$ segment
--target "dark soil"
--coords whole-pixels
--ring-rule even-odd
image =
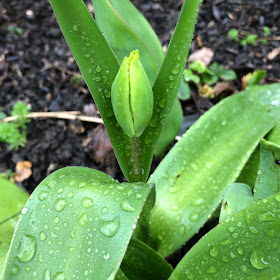
[[[96,116],[98,113],[91,96],[83,81],[80,86],[70,81],[71,77],[79,73],[77,66],[63,38],[51,8],[47,0],[1,0],[0,8],[0,105],[5,113],[9,114],[14,104],[20,99],[30,104],[33,112],[48,111],[81,111],[85,115]],[[268,72],[264,83],[280,82],[280,55],[269,61],[268,54],[273,50],[280,47],[280,40],[272,40],[266,45],[258,43],[256,47],[250,46],[244,47],[227,37],[228,31],[233,28],[237,29],[244,35],[251,33],[257,33],[261,38],[264,26],[268,26],[271,30],[271,37],[279,36],[280,24],[280,2],[276,0],[257,0],[253,1],[243,0],[205,0],[200,11],[191,53],[204,46],[213,50],[214,54],[213,60],[237,72],[239,78],[243,75],[255,69],[264,69]],[[103,126],[92,123],[51,119],[37,119],[28,124],[28,134],[26,146],[16,151],[10,151],[7,144],[0,144],[0,173],[9,169],[14,171],[16,162],[26,160],[32,162],[32,173],[31,177],[22,182],[22,186],[30,192],[51,172],[62,167],[75,165],[92,167],[107,173],[121,181],[125,180],[119,168],[105,132]],[[158,35],[163,45],[167,46],[178,18],[181,6],[183,1],[167,0],[132,0],[150,22]],[[201,105],[208,108],[213,104],[209,101],[205,102],[194,93],[195,101],[191,100],[183,102],[184,115],[196,115],[202,111]],[[10,33],[6,30],[11,26],[22,28],[23,37],[14,32]],[[240,78],[235,85],[240,90]],[[155,160],[152,169],[156,167],[159,160]]]

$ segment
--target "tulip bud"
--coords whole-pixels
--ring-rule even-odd
[[[143,132],[152,117],[153,109],[153,95],[152,88],[146,73],[140,61],[139,52],[140,51],[136,50],[131,52],[129,58],[125,57],[121,65],[118,73],[112,85],[111,95],[114,114],[119,124],[129,137],[139,137]]]

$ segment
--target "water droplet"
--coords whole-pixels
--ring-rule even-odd
[[[19,245],[17,254],[17,258],[19,261],[24,263],[30,261],[34,255],[36,248],[36,238],[30,235],[23,235],[23,237],[22,237]]]
[[[102,71],[100,70],[102,70],[100,66],[98,65],[96,69],[96,73],[97,71],[98,73]]]
[[[179,206],[177,205],[170,205],[169,208],[170,211],[178,211],[179,210]]]
[[[253,251],[252,252],[250,257],[250,261],[253,267],[260,270],[263,269],[267,268],[269,265],[264,259],[264,258],[263,254],[256,250],[255,250]]]
[[[30,272],[31,268],[30,266],[26,266],[25,270],[26,272]]]
[[[17,275],[19,271],[19,267],[17,265],[13,265],[11,269],[10,274],[13,276]]]
[[[44,280],[51,280],[51,273],[49,269],[46,269],[44,272]]]
[[[64,273],[63,272],[59,272],[57,273],[56,273],[53,280],[65,280],[66,279]]]
[[[120,222],[119,215],[112,220],[106,221],[102,219],[100,221],[100,225],[99,223],[100,229],[100,231],[105,235],[109,237],[113,237],[117,232],[119,228],[120,224]]]
[[[249,274],[249,271],[247,267],[248,266],[242,265],[241,264],[240,269],[241,271],[246,274]]]
[[[218,268],[213,265],[211,265],[208,269],[207,271],[209,274],[213,274],[217,272],[218,270],[216,269]]]
[[[240,243],[237,249],[237,251],[239,255],[243,255],[244,254],[244,250],[242,245]]]
[[[209,254],[213,257],[217,257],[219,254],[220,250],[218,246],[214,246],[209,250]]]
[[[171,70],[172,74],[178,75],[176,74],[178,74],[180,70],[180,66],[178,65],[177,65]]]
[[[186,231],[186,227],[183,223],[182,225],[180,225],[179,229],[179,233],[182,235],[184,235]]]
[[[105,253],[107,254],[103,254],[105,255],[103,256],[105,260],[108,260],[110,258],[110,254],[109,253]]]
[[[136,209],[128,202],[130,201],[125,200],[123,202],[122,200],[121,207],[122,209],[129,212],[134,212]]]
[[[270,211],[266,211],[268,212],[259,212],[258,215],[258,219],[260,222],[269,221],[275,220],[275,215]]]
[[[197,221],[199,218],[199,214],[198,213],[194,213],[190,215],[190,221],[193,222]]]
[[[54,219],[55,224],[58,224],[60,220],[60,219],[57,215]]]
[[[106,89],[104,90],[104,94],[106,98],[110,98],[111,96],[111,91]]]
[[[87,227],[88,221],[88,217],[86,213],[85,213],[81,215],[78,220],[78,224],[82,227],[85,227],[83,228]]]
[[[43,240],[41,241],[46,240],[47,237],[45,232],[41,231],[39,237],[40,235],[40,240]]]
[[[92,207],[93,203],[93,200],[91,198],[85,197],[84,197],[82,201],[82,204],[84,208],[88,208]]]
[[[47,198],[48,194],[49,193],[45,191],[41,191],[38,196],[39,200],[43,201],[44,200]]]
[[[76,33],[79,29],[77,25],[75,24],[74,23],[73,29]]]
[[[249,226],[249,230],[254,234],[258,234],[259,232],[259,230],[254,226]]]
[[[136,199],[141,199],[142,198],[142,194],[136,194]]]
[[[63,210],[67,204],[67,200],[65,198],[61,198],[57,200],[55,204],[55,210],[59,212]]]
[[[102,211],[103,215],[104,214],[108,213],[109,210],[108,207],[103,207],[101,211]]]
[[[73,192],[70,192],[67,194],[68,198],[73,198],[74,194]]]
[[[28,209],[29,208],[25,207],[21,210],[21,214],[24,215],[27,213]]]
[[[279,193],[275,195],[275,197],[276,201],[280,202],[280,193]]]

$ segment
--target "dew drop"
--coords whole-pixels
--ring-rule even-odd
[[[217,272],[218,270],[216,269],[218,268],[213,265],[211,265],[208,269],[207,271],[209,274],[213,274]]]
[[[218,246],[214,246],[209,250],[209,254],[213,257],[217,257],[219,254],[220,250]]]
[[[101,211],[103,214],[109,213],[107,212],[109,211],[108,207],[103,207]]]
[[[250,256],[250,261],[253,267],[260,270],[263,269],[267,268],[269,265],[264,259],[264,258],[263,254],[257,251],[258,250],[253,250]]]
[[[82,204],[84,208],[88,208],[92,207],[93,203],[93,200],[91,198],[85,197],[84,197],[82,201]]]
[[[190,221],[193,222],[197,221],[199,218],[199,214],[198,213],[194,213],[190,215]]]
[[[186,228],[184,224],[183,224],[181,225],[180,225],[179,229],[179,233],[182,235],[184,235],[186,231]]]
[[[19,267],[17,265],[13,265],[11,269],[10,274],[13,276],[17,275],[19,271]]]
[[[44,280],[51,280],[51,273],[49,269],[46,269],[44,272]]]
[[[57,200],[55,204],[55,210],[59,212],[63,210],[67,204],[67,202],[65,198],[61,198]]]
[[[23,263],[30,261],[34,255],[36,248],[36,238],[30,235],[23,235],[23,237],[22,237],[18,248],[17,257],[18,260]]]
[[[38,196],[39,200],[42,201],[46,199],[48,195],[48,192],[44,191],[41,191]]]
[[[40,235],[40,240],[42,241],[46,240],[47,237],[45,232],[41,231],[39,237]]]
[[[87,214],[85,213],[81,215],[78,220],[78,223],[81,227],[85,227],[83,228],[87,227],[88,221],[89,221],[88,218]]]
[[[64,273],[63,272],[59,272],[55,274],[53,280],[65,280],[66,279]]]
[[[136,209],[130,204],[128,200],[124,200],[123,202],[122,200],[121,207],[122,209],[129,212],[134,212]]]
[[[100,221],[99,228],[100,226],[100,231],[105,235],[109,237],[113,237],[117,232],[119,228],[120,224],[120,222],[119,215],[112,220],[106,221],[102,219]]]
[[[79,29],[77,25],[75,24],[74,23],[73,29],[76,33]]]
[[[110,254],[108,253],[106,255],[105,253],[103,257],[106,261],[107,260],[110,258]]]

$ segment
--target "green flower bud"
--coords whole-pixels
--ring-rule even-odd
[[[111,95],[114,114],[119,124],[129,137],[139,137],[143,132],[152,117],[153,109],[153,95],[152,88],[146,73],[140,61],[139,52],[140,51],[136,50],[131,52],[129,58],[125,57],[121,65],[118,73],[112,85]]]

